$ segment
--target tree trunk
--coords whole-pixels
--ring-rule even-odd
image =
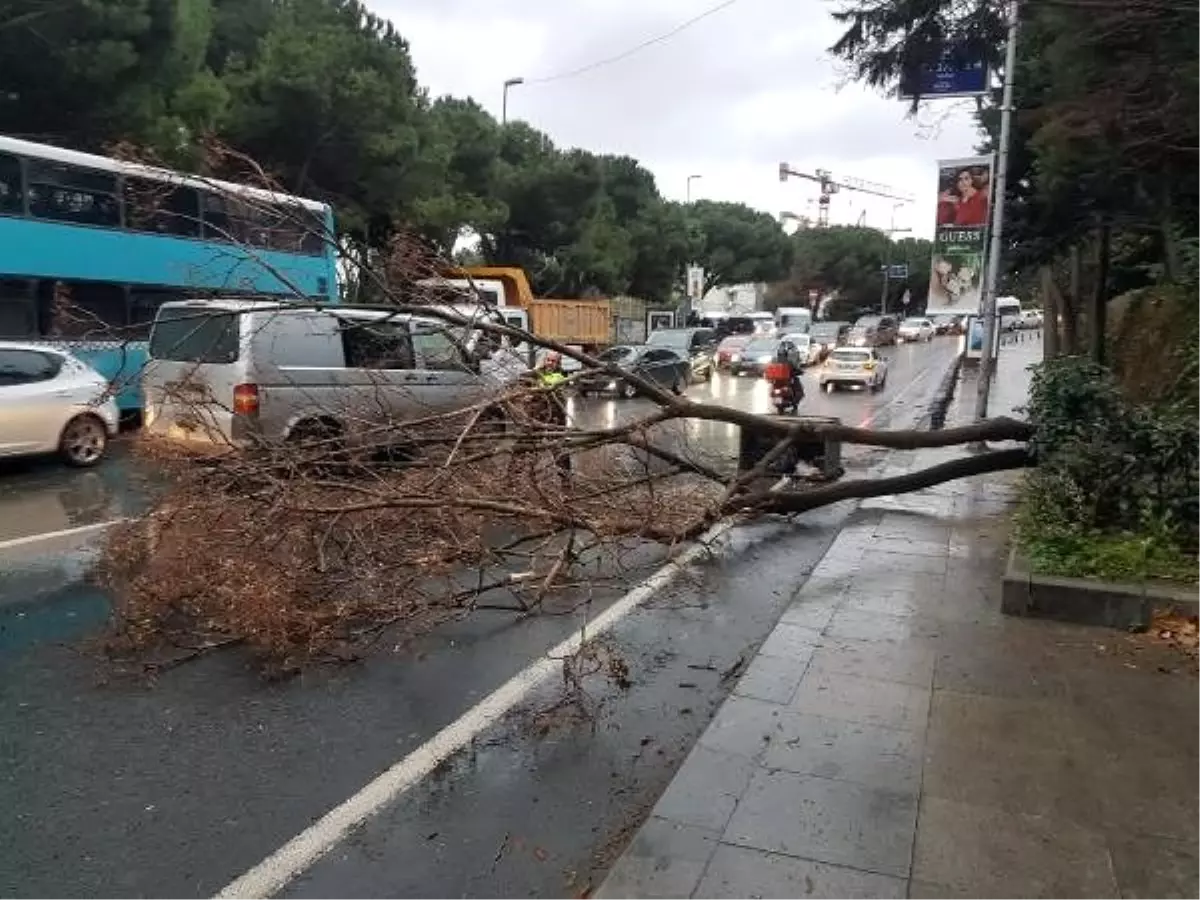
[[[1032,466],[1036,462],[1027,447],[1020,447],[989,452],[955,459],[920,470],[893,477],[872,479],[859,479],[831,484],[809,490],[765,491],[737,498],[732,502],[744,509],[759,513],[791,514],[805,512],[843,500],[868,498],[922,490],[949,481],[977,475]]]
[[[1079,315],[1080,305],[1079,301],[1081,278],[1081,263],[1078,245],[1071,247],[1069,258],[1068,292],[1063,298],[1062,318],[1063,322],[1062,337],[1062,347],[1064,355],[1073,355],[1079,352]]]
[[[1106,356],[1106,342],[1107,310],[1108,292],[1107,288],[1111,257],[1111,227],[1107,222],[1100,226],[1098,241],[1098,253],[1096,281],[1091,299],[1091,308],[1089,316],[1090,330],[1090,356],[1094,362],[1104,365]]]
[[[1061,301],[1054,279],[1052,266],[1042,266],[1040,271],[1042,300],[1043,304],[1043,342],[1044,359],[1051,359],[1059,355]]]

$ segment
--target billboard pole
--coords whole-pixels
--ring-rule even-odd
[[[975,421],[986,419],[995,360],[993,351],[998,327],[996,320],[996,293],[999,277],[1007,183],[1008,162],[1013,106],[1013,94],[1019,21],[1019,0],[1009,0],[1007,11],[1007,36],[1002,97],[1000,132],[995,164],[994,183],[992,189],[993,207],[990,242],[982,297],[983,337],[975,413]]]

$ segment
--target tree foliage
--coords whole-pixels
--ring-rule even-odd
[[[1064,0],[1051,4],[1022,3],[1014,93],[1016,113],[1010,151],[1005,263],[1013,274],[1039,265],[1053,265],[1072,249],[1086,248],[1092,258],[1103,233],[1113,255],[1099,292],[1107,295],[1162,279],[1179,280],[1188,243],[1197,231],[1197,150],[1200,134],[1197,124],[1197,35],[1194,6],[1180,0]],[[990,0],[851,0],[837,15],[847,29],[833,48],[860,80],[880,87],[893,84],[949,52],[987,60],[1000,69],[1005,35],[1004,4]],[[987,152],[993,148],[999,129],[998,95],[979,111]]]
[[[687,220],[696,230],[701,240],[699,262],[705,267],[705,289],[724,285],[777,280],[786,276],[792,259],[792,245],[773,216],[739,204],[709,201],[700,201],[688,206]]]
[[[817,291],[821,297],[833,297],[824,314],[831,319],[852,319],[863,309],[879,309],[884,288],[882,270],[883,265],[905,264],[908,268],[908,279],[888,279],[889,310],[901,310],[900,299],[907,290],[910,300],[907,309],[914,312],[924,309],[928,291],[931,245],[927,240],[909,239],[894,242],[883,231],[859,226],[834,226],[826,228],[806,228],[798,230],[791,238],[794,254],[790,277],[772,287],[768,298],[773,306],[808,305],[809,291]]]
[[[790,246],[771,218],[739,204],[698,204],[691,209],[663,200],[652,174],[634,159],[556,147],[546,135],[519,121],[503,126],[470,98],[430,98],[418,82],[406,42],[390,23],[371,13],[361,0],[9,0],[0,17],[0,132],[100,153],[117,145],[138,147],[168,165],[234,178],[247,177],[239,158],[252,160],[288,191],[332,202],[343,238],[360,250],[380,251],[398,230],[420,236],[445,254],[477,243],[476,255],[485,262],[524,266],[540,293],[564,296],[629,293],[666,302],[678,294],[688,262],[704,263],[712,284],[780,279],[786,273]],[[237,152],[215,155],[204,151],[215,143]]]

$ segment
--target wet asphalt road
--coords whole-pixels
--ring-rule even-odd
[[[655,548],[633,547],[619,560],[626,577],[563,596],[549,614],[524,619],[483,611],[344,669],[314,671],[284,684],[265,684],[236,653],[216,654],[167,673],[150,685],[112,678],[79,644],[99,631],[106,612],[105,598],[76,580],[84,563],[78,553],[41,558],[36,549],[0,559],[0,891],[7,895],[203,895],[215,892],[415,748],[627,590],[630,578],[653,569],[662,556]],[[547,682],[518,710],[388,807],[288,888],[292,896],[529,896],[583,893],[598,883],[733,684],[722,676],[766,636],[787,599],[830,544],[849,509],[834,507],[794,523],[769,522],[735,530],[730,551],[648,601],[620,623],[604,643],[629,669],[628,685],[593,676],[585,682],[587,718],[579,721],[561,707],[562,682]],[[0,540],[136,513],[145,501],[146,476],[120,454],[95,473],[64,472],[51,464],[23,464],[0,471]],[[811,376],[804,412],[880,427],[903,427],[916,421],[953,352],[950,342],[895,349],[886,392],[820,395]],[[763,412],[769,402],[763,382],[720,377],[691,394]],[[579,404],[577,421],[602,423],[639,412],[644,403],[589,400]],[[704,423],[687,437],[711,453],[736,453],[736,430]],[[847,468],[866,468],[879,454],[854,450]],[[711,600],[736,594],[736,609]]]

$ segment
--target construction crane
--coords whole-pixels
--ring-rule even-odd
[[[786,161],[779,164],[780,182],[786,182],[790,175],[818,183],[820,188],[817,227],[827,227],[829,223],[829,213],[830,197],[842,190],[855,191],[907,203],[914,202],[912,197],[899,194],[896,190],[888,186],[854,178],[844,177],[835,178],[829,171],[819,169],[810,174],[793,170]]]

